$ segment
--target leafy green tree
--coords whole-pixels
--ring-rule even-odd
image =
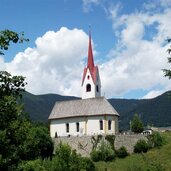
[[[135,133],[140,133],[144,130],[142,121],[140,119],[137,114],[135,114],[132,121],[131,122],[131,130]]]
[[[1,95],[0,102],[0,153],[1,157],[0,170],[9,170],[9,168],[16,164],[20,159],[19,155],[20,156],[22,152],[22,147],[20,146],[23,142],[23,137],[24,139],[26,134],[24,131],[29,128],[28,120],[24,112],[23,111],[23,107],[22,105],[18,103],[18,99],[21,98],[21,92],[24,91],[24,87],[26,83],[24,81],[24,77],[20,76],[11,76],[11,74],[5,71],[0,71],[0,97]]]
[[[44,126],[39,126],[33,127],[33,126],[28,130],[26,139],[25,140],[23,145],[24,155],[25,155],[23,159],[27,160],[31,160],[36,158],[41,157],[42,159],[50,157],[51,158],[52,158],[53,150],[53,143],[51,138],[50,138],[48,129]]]
[[[171,78],[171,70],[169,69],[163,69],[164,75],[165,77],[169,77],[170,80]],[[167,51],[169,56],[168,57],[168,63],[171,63],[171,44]],[[170,38],[166,40],[169,42],[167,43],[171,43],[171,38]]]
[[[5,30],[0,31],[0,46],[1,52],[0,50],[0,55],[4,55],[3,50],[8,50],[8,48],[10,45],[10,43],[23,43],[25,41],[29,41],[29,39],[24,38],[24,32],[18,33],[15,32],[7,29]]]
[[[24,81],[24,77],[20,76],[13,76],[9,73],[5,71],[0,71],[0,96],[1,94],[0,103],[0,170],[6,171],[7,170],[16,170],[17,165],[23,160],[27,160],[34,159],[40,157],[43,159],[52,156],[53,150],[53,143],[49,135],[48,129],[44,126],[33,126],[33,125],[28,118],[23,109],[23,105],[18,101],[22,96],[22,92],[24,91],[24,87],[26,83]]]

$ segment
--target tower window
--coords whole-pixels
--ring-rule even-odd
[[[96,87],[96,91],[99,92],[99,88],[97,84]]]
[[[69,130],[69,123],[66,123],[66,131],[68,134]]]
[[[89,74],[87,77],[88,81],[90,78]]]
[[[108,120],[108,130],[111,130],[111,124],[112,124],[111,120]]]
[[[86,92],[90,92],[91,90],[91,86],[92,85],[88,84],[86,86]]]
[[[79,122],[77,122],[76,125],[76,132],[79,132]]]
[[[100,126],[100,130],[103,130],[103,121],[101,119],[99,122]]]

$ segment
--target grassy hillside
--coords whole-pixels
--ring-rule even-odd
[[[95,164],[98,169],[98,171],[105,171],[105,168],[107,168],[107,170],[106,171],[171,171],[171,133],[164,133],[163,135],[167,141],[166,144],[159,149],[154,149],[145,154],[133,154],[124,159],[118,159],[118,157],[115,161],[109,162],[99,162],[95,163]]]

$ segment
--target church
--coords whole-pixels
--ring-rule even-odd
[[[87,65],[84,69],[83,74],[81,85],[82,99],[76,100],[64,101],[56,102],[51,112],[49,117],[50,125],[50,134],[52,138],[59,136],[81,136],[86,135],[88,136],[102,134],[100,135],[114,134],[118,134],[118,119],[119,115],[113,107],[106,98],[101,96],[101,84],[98,66],[95,66],[94,61],[92,47],[91,38],[91,34],[89,31],[89,37],[88,54]]]

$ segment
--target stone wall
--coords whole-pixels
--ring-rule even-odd
[[[64,143],[65,143],[69,144],[72,148],[77,150],[77,152],[81,154],[83,156],[89,156],[90,153],[92,149],[91,136],[82,136],[78,137],[62,137],[54,138],[54,142],[55,146],[62,141]],[[139,139],[146,139],[145,135],[137,134],[133,134],[135,135],[116,135],[115,142],[115,148],[117,149],[121,147],[121,146],[125,146],[128,152],[131,153],[133,152],[133,148],[136,143]]]

